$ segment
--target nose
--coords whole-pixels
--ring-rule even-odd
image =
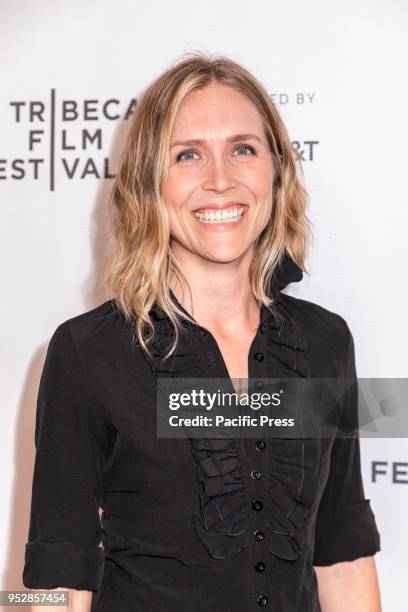
[[[204,170],[203,189],[208,190],[212,190],[218,192],[222,192],[236,186],[237,182],[233,175],[233,171],[228,164],[227,161],[222,158],[212,159],[208,164]]]

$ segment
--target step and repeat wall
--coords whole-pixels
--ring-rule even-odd
[[[21,576],[28,525],[34,452],[35,401],[47,344],[55,328],[63,321],[101,304],[110,297],[100,282],[107,236],[107,202],[118,160],[137,99],[149,82],[185,53],[196,50],[229,56],[247,66],[265,85],[284,120],[304,174],[304,182],[310,196],[309,215],[313,223],[314,243],[308,260],[309,274],[288,289],[290,294],[319,304],[345,317],[354,336],[358,377],[385,379],[408,377],[406,308],[407,296],[407,232],[406,145],[408,139],[406,116],[408,39],[406,2],[368,0],[260,2],[250,4],[241,0],[202,4],[181,1],[159,2],[51,0],[3,0],[0,39],[2,76],[0,109],[1,285],[1,407],[3,442],[1,446],[2,512],[0,518],[2,589],[22,589]],[[406,432],[393,430],[385,436],[371,428],[369,436],[362,432],[361,451],[366,498],[370,499],[380,532],[382,549],[376,556],[385,612],[405,612],[408,538],[408,448]]]

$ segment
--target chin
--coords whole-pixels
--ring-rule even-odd
[[[236,260],[243,256],[246,251],[241,248],[224,247],[201,249],[198,252],[198,254],[206,259],[214,262],[223,263],[228,263]]]

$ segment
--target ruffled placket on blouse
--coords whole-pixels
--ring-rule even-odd
[[[240,552],[249,546],[251,533],[248,500],[243,467],[237,439],[229,438],[190,438],[192,456],[197,465],[197,480],[201,485],[197,509],[193,517],[194,527],[198,537],[210,555],[216,559],[225,559]],[[312,506],[319,486],[320,442],[319,438],[269,438],[268,443],[267,469],[265,491],[265,543],[269,552],[285,560],[296,560],[305,547]],[[289,283],[302,279],[302,271],[287,255],[280,269],[271,282],[270,293],[276,302],[272,312],[263,306],[257,335],[262,334],[266,355],[255,376],[275,378],[307,378],[310,374],[310,365],[307,359],[307,343],[305,337],[286,311],[279,297],[281,289]],[[152,348],[153,358],[151,363],[155,378],[166,377],[202,378],[206,377],[229,378],[227,369],[213,338],[200,326],[191,324],[191,333],[183,334],[176,352],[165,363],[162,358],[172,339],[172,330],[168,319],[158,305],[152,313],[157,322],[157,340]]]
[[[203,487],[198,499],[199,507],[192,517],[195,531],[200,540],[213,558],[222,559],[238,553],[249,545],[249,524],[241,462],[239,458],[236,440],[232,438],[224,439],[196,438],[190,437],[192,457],[197,465],[197,482]],[[163,361],[163,355],[168,349],[173,338],[172,331],[168,319],[162,315],[161,309],[157,308],[154,316],[159,315],[157,326],[157,340],[151,348],[152,356],[152,367],[156,378],[220,378],[229,376],[227,370],[220,372],[214,349],[202,328],[194,328],[188,333],[183,333],[176,351],[167,361]]]
[[[310,522],[312,506],[318,491],[320,479],[320,467],[321,439],[317,437],[270,438],[268,442],[269,450],[266,495],[266,504],[267,518],[266,522],[267,536],[266,546],[270,552],[285,560],[296,560],[305,548],[308,526]],[[309,378],[311,374],[310,364],[307,358],[307,342],[301,331],[285,310],[282,303],[279,299],[276,306],[280,316],[278,320],[272,318],[268,321],[266,365],[267,369],[266,377],[296,379]]]

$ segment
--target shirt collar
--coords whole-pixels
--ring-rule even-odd
[[[268,295],[276,301],[278,301],[280,292],[289,284],[293,282],[298,282],[302,280],[303,276],[303,272],[286,250],[280,264],[277,268],[272,276],[269,288]],[[160,320],[169,317],[157,303],[152,307],[151,312],[156,319]],[[270,315],[270,311],[262,304],[261,313],[261,321],[263,321]],[[170,293],[173,300],[179,307],[183,311],[188,314],[184,307],[179,302],[170,288]]]

